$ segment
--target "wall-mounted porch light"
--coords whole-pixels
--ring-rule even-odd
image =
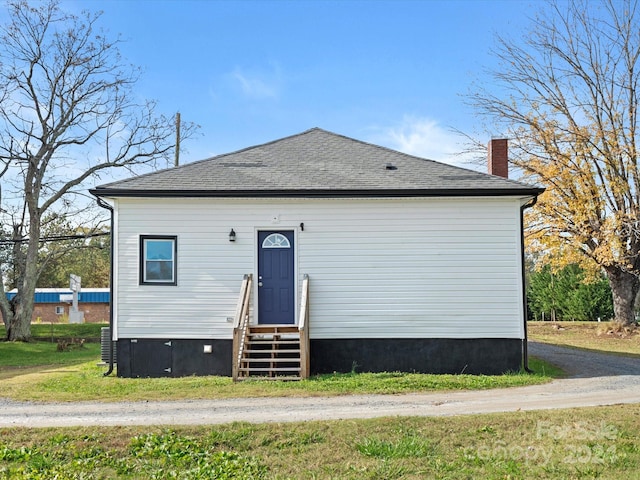
[[[229,233],[229,241],[231,242],[235,242],[236,238],[236,233],[233,228],[232,228]]]

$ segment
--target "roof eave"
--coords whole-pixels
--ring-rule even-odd
[[[530,187],[532,188],[494,189],[396,189],[344,190],[322,189],[268,190],[156,190],[96,188],[89,190],[91,194],[97,197],[160,198],[287,198],[372,198],[443,197],[454,197],[515,196],[519,197],[536,196],[544,192],[544,188]]]

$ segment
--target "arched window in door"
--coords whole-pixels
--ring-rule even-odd
[[[279,233],[272,233],[264,239],[262,244],[262,248],[291,248],[289,240],[283,235]]]

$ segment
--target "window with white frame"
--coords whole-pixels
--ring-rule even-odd
[[[64,306],[56,306],[55,309],[55,314],[58,315],[63,315],[65,313]]]
[[[177,285],[177,236],[170,236],[144,235],[140,237],[140,284],[167,285]]]

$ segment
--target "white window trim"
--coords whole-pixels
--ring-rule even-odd
[[[139,249],[140,255],[139,264],[139,285],[168,285],[173,286],[177,285],[177,236],[171,235],[140,235],[140,242]],[[173,266],[172,271],[172,277],[169,281],[164,279],[160,280],[146,279],[147,275],[146,268],[147,264],[146,251],[146,245],[148,240],[169,241],[173,243],[173,256],[171,260],[164,260],[167,262],[172,262]]]

